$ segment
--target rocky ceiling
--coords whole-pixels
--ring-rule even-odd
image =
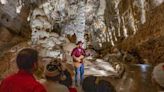
[[[32,39],[32,41],[39,40],[47,39],[53,36],[52,34],[55,32],[59,34],[59,36],[63,37],[67,37],[71,42],[75,42],[81,40],[85,43],[84,47],[92,46],[95,50],[104,50],[110,52],[105,49],[115,46],[122,50],[130,52],[134,51],[140,54],[145,60],[153,62],[154,60],[160,62],[164,60],[163,56],[162,56],[164,52],[163,47],[163,39],[164,31],[163,33],[164,11],[163,12],[164,7],[163,0],[0,0],[0,24],[1,28],[0,35],[4,38],[0,40],[0,50],[4,52],[4,48],[10,48],[14,45],[19,43],[23,41]],[[18,40],[23,37],[25,39]],[[14,39],[10,37],[16,37]],[[151,56],[153,52],[153,58]],[[4,35],[8,35],[4,37]],[[50,44],[53,42],[49,42]]]

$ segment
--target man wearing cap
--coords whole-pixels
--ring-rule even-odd
[[[82,41],[78,41],[76,45],[77,45],[72,51],[71,55],[73,59],[75,70],[75,85],[78,86],[79,78],[78,76],[80,75],[80,83],[82,83],[84,76],[84,66],[83,59],[85,55],[85,51],[82,47],[83,42]]]
[[[43,84],[47,91],[48,92],[69,92],[69,89],[65,86],[59,83],[60,80],[65,80],[66,78],[65,74],[64,76],[64,71],[62,70],[62,66],[63,67],[61,63],[60,64],[61,60],[59,59],[54,59],[54,60],[48,63],[45,68],[45,76],[46,80],[42,79],[41,81],[40,79],[41,84]]]

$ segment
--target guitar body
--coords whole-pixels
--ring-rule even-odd
[[[78,57],[74,57],[73,59],[73,63],[75,67],[80,67],[83,62],[84,56],[82,55]]]

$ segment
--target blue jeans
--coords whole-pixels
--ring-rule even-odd
[[[77,86],[79,81],[81,84],[84,78],[84,64],[83,65],[82,63],[80,67],[75,67],[75,83]],[[79,79],[78,75],[79,76],[80,74],[80,81]]]

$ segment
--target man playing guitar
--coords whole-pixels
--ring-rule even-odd
[[[84,67],[83,60],[85,55],[85,51],[82,47],[82,43],[83,45],[82,41],[78,41],[76,45],[77,45],[77,47],[73,49],[72,53],[71,54],[71,55],[73,59],[75,70],[75,85],[78,86],[79,82],[78,84],[79,80],[78,82],[79,78],[78,76],[80,75],[80,82],[81,84],[84,78]]]

